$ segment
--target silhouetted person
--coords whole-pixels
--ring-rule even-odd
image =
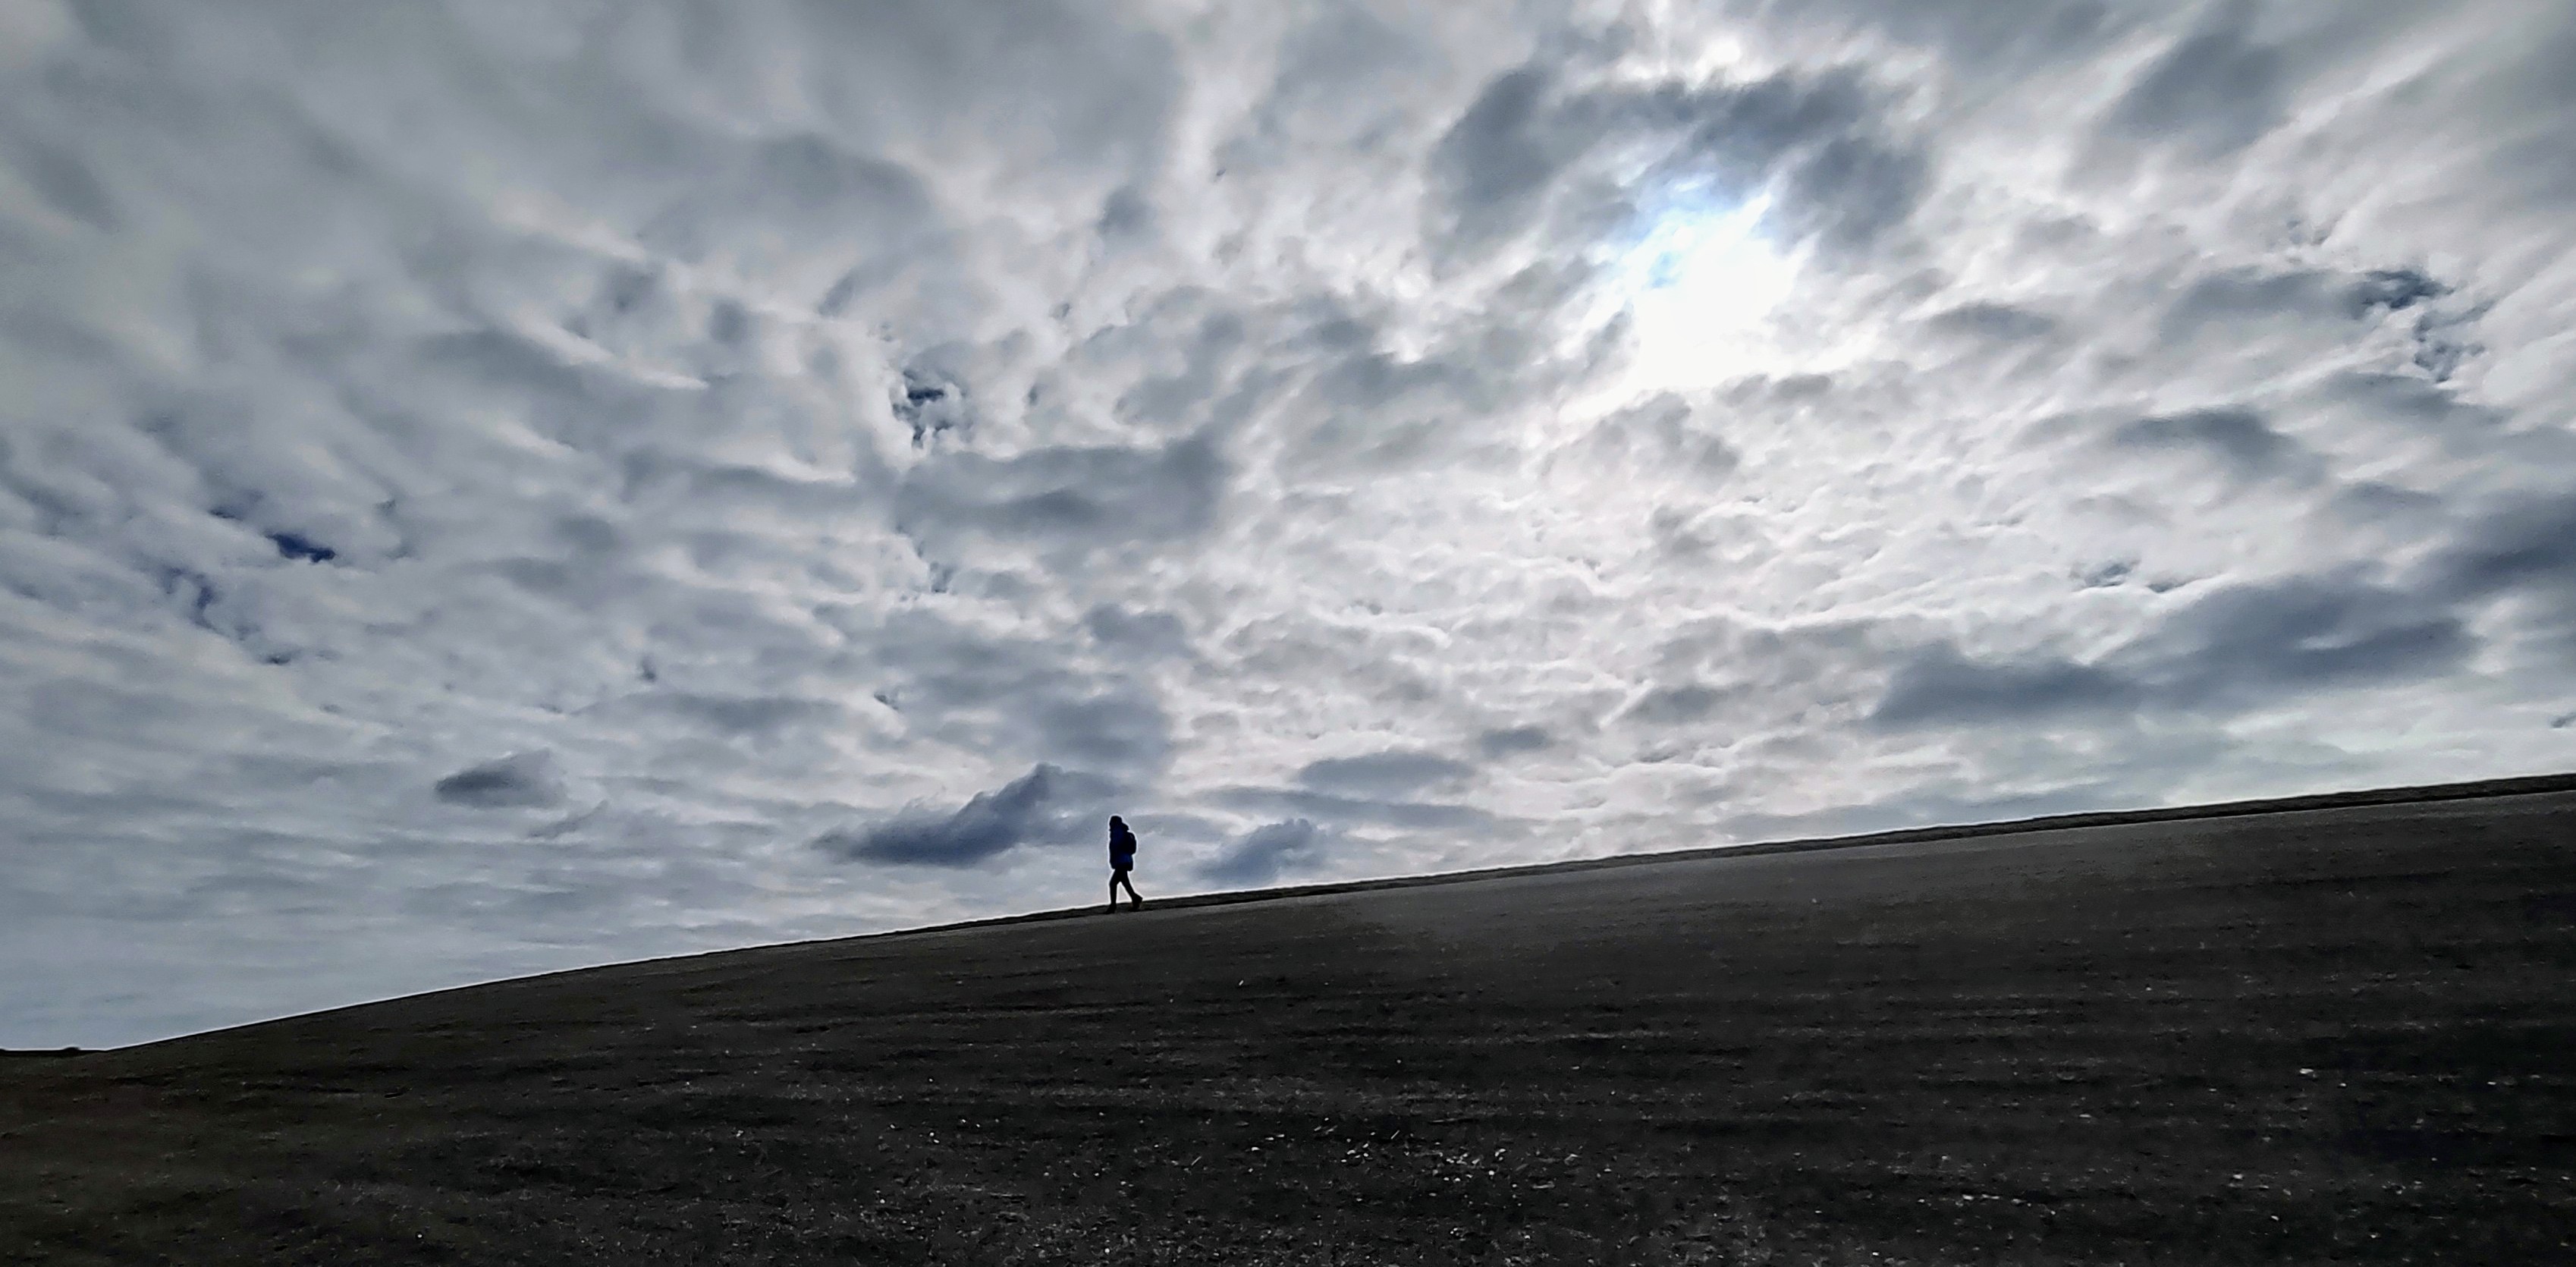
[[[1109,910],[1113,913],[1117,910],[1118,892],[1123,885],[1131,900],[1131,909],[1141,909],[1142,899],[1135,889],[1130,878],[1137,846],[1137,839],[1121,817],[1112,815],[1109,821],[1109,839],[1111,874],[1109,894]]]

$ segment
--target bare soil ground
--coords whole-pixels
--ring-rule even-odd
[[[1582,869],[767,948],[482,986],[105,1053],[0,1058],[0,1261],[49,1263],[1740,1264],[2576,1262],[2576,792],[2559,790]]]

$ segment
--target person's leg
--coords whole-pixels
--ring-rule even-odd
[[[1117,910],[1118,900],[1118,888],[1123,875],[1114,871],[1109,881],[1108,904],[1109,911],[1113,913]]]

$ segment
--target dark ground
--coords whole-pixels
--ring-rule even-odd
[[[772,948],[502,983],[110,1052],[0,1059],[0,1262],[278,1263],[2532,1263],[2576,1260],[2576,791],[1681,861]]]

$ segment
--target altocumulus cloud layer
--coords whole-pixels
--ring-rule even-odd
[[[1951,818],[2532,771],[2576,764],[2576,264],[2576,14],[2559,5],[1952,0],[1471,5],[994,0],[341,3],[9,0],[0,6],[0,676],[0,1044],[109,1043],[502,974],[1091,899],[1107,810],[1142,829],[1149,891],[1495,864]]]

